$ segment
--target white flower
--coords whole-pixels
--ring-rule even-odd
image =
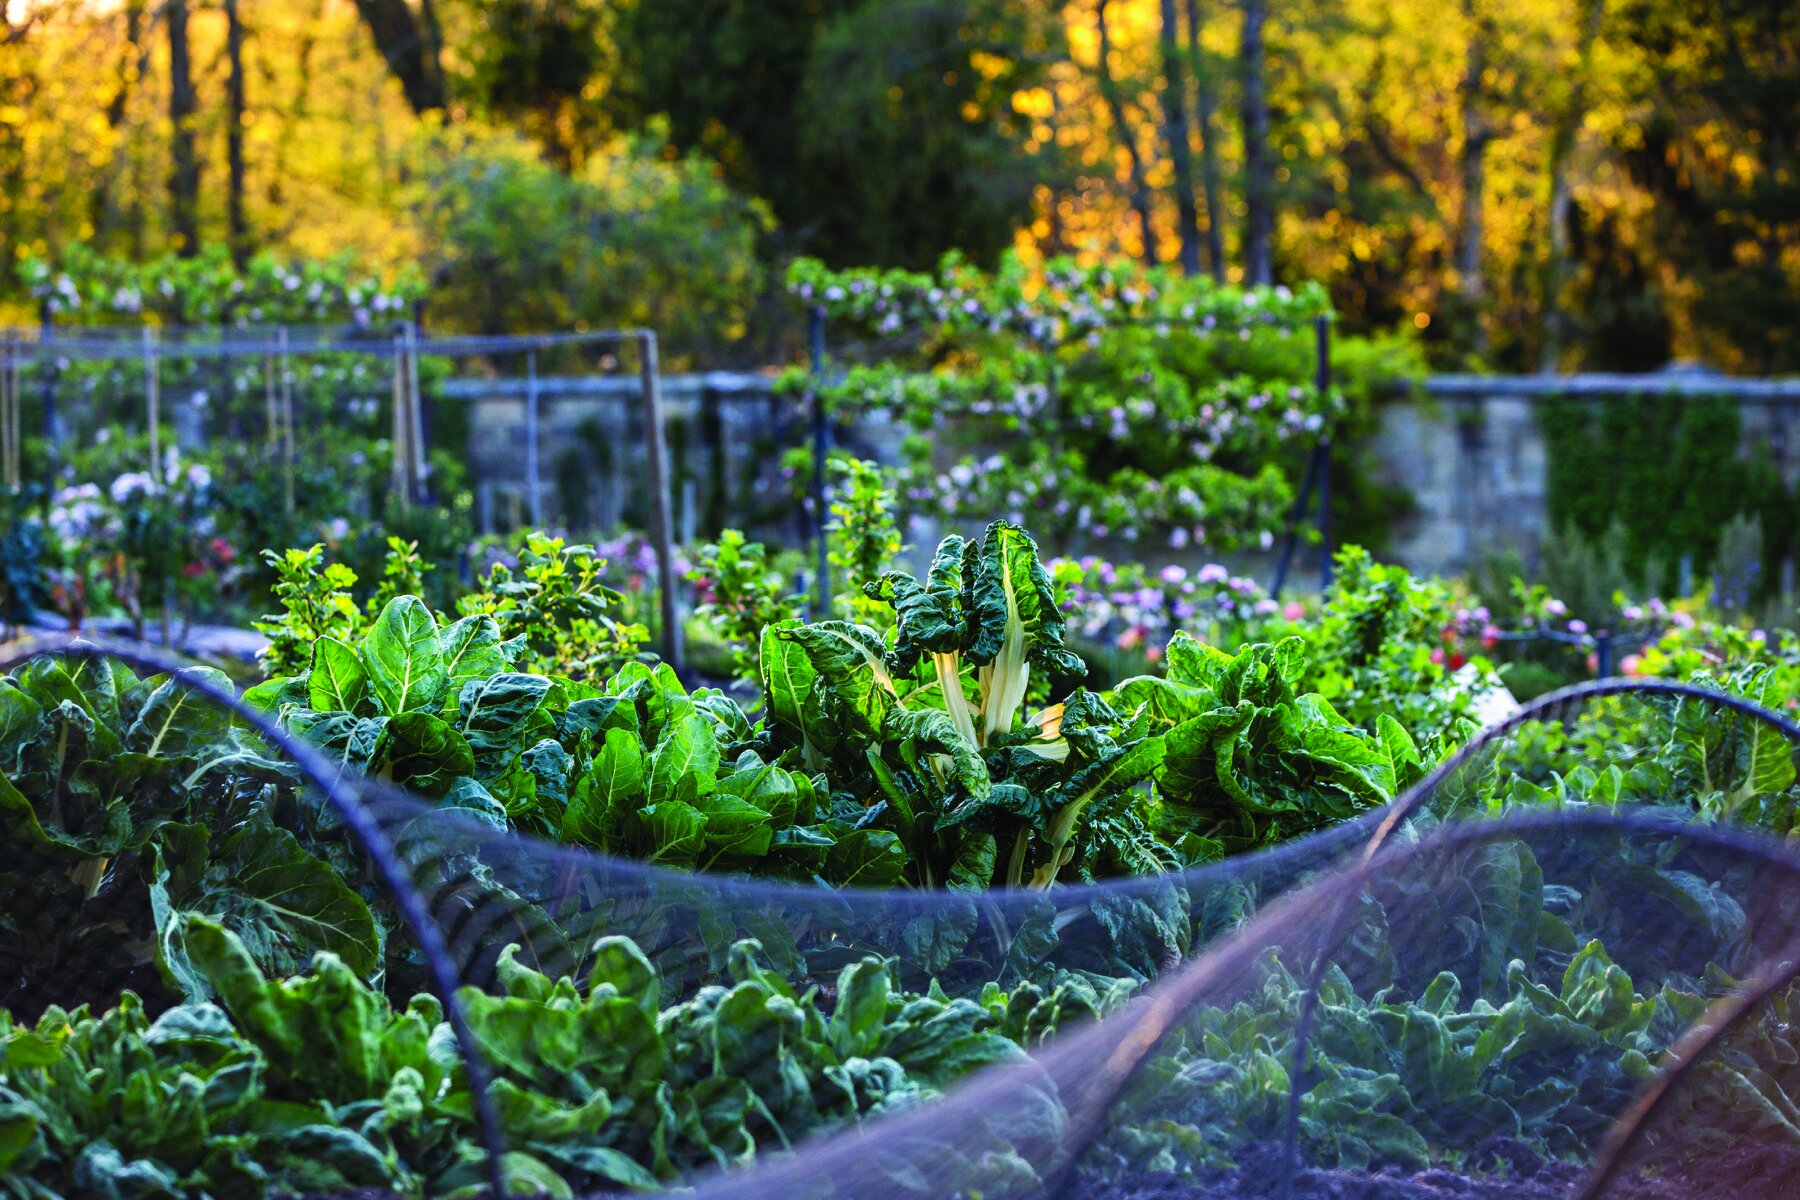
[[[141,472],[128,472],[116,478],[110,486],[109,494],[114,503],[125,504],[141,493],[148,494],[152,488],[152,480],[148,474]]]

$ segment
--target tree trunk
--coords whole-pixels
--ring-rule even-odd
[[[245,208],[245,180],[244,131],[247,110],[243,49],[244,30],[239,9],[240,0],[222,0],[227,23],[228,92],[227,137],[228,186],[227,199],[229,244],[233,261],[241,270],[248,258],[250,249],[249,229]]]
[[[1558,368],[1567,334],[1567,317],[1560,304],[1568,264],[1572,194],[1568,166],[1586,108],[1586,92],[1592,53],[1604,7],[1602,0],[1582,0],[1577,15],[1581,24],[1577,32],[1577,67],[1567,108],[1559,114],[1551,133],[1546,172],[1548,189],[1547,213],[1548,247],[1541,274],[1537,365],[1540,372],[1553,372]]]
[[[124,122],[135,85],[140,84],[147,65],[149,47],[144,44],[145,0],[131,0],[124,7],[125,40],[119,55],[114,88],[105,110],[105,120],[109,130],[117,131]],[[117,227],[120,214],[114,210],[114,188],[116,176],[125,171],[120,156],[101,174],[89,199],[89,218],[96,242],[105,242],[108,234]],[[133,198],[128,203],[133,210],[138,207]]]
[[[1272,252],[1274,185],[1269,143],[1270,121],[1266,90],[1265,32],[1268,0],[1245,0],[1241,48],[1242,89],[1241,112],[1244,141],[1246,219],[1243,252],[1246,285],[1267,285],[1273,282]]]
[[[1218,159],[1214,134],[1213,114],[1216,106],[1212,89],[1211,74],[1206,68],[1201,41],[1203,23],[1199,0],[1185,0],[1190,68],[1195,80],[1196,114],[1200,141],[1202,186],[1206,220],[1206,233],[1210,271],[1216,282],[1224,283],[1226,270],[1224,247]]]
[[[1160,0],[1161,25],[1160,48],[1163,71],[1163,110],[1165,134],[1173,170],[1179,240],[1179,262],[1184,275],[1200,274],[1199,230],[1195,204],[1195,187],[1182,60],[1178,44],[1179,33],[1176,0]]]
[[[1098,42],[1098,83],[1127,159],[1131,204],[1138,217],[1142,240],[1142,255],[1146,263],[1154,265],[1156,261],[1154,236],[1149,205],[1149,197],[1134,131],[1129,122],[1116,82],[1111,73],[1110,58],[1111,46],[1107,15],[1108,0],[1098,0],[1096,7]]]
[[[187,0],[166,0],[164,11],[170,55],[169,113],[173,130],[172,165],[170,180],[171,221],[179,255],[193,257],[199,249],[198,206],[200,170],[193,119],[198,105],[192,79]]]
[[[406,0],[355,0],[356,7],[391,72],[400,84],[410,107],[418,114],[445,108],[447,97],[441,61],[442,36],[431,0],[421,0],[419,12],[416,16]]]
[[[286,201],[285,181],[297,130],[310,113],[310,95],[313,78],[313,58],[318,39],[318,29],[327,0],[313,0],[310,15],[303,27],[296,51],[296,76],[292,91],[282,106],[280,132],[275,140],[266,193],[270,208],[279,213]]]
[[[1483,76],[1486,64],[1488,24],[1474,13],[1474,0],[1463,0],[1463,12],[1471,25],[1465,59],[1465,74],[1459,86],[1460,117],[1464,135],[1459,164],[1461,199],[1454,258],[1457,275],[1457,293],[1462,303],[1464,319],[1472,322],[1470,345],[1476,353],[1485,352],[1488,341],[1480,310],[1486,293],[1483,268],[1485,153],[1493,135],[1484,110]]]

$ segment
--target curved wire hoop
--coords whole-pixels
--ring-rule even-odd
[[[1729,693],[1677,681],[1608,679],[1558,689],[1528,703],[1502,721],[1482,731],[1389,805],[1361,853],[1364,864],[1375,861],[1400,827],[1426,804],[1439,788],[1487,750],[1525,726],[1596,699],[1618,696],[1661,696],[1702,701],[1761,722],[1779,731],[1793,747],[1800,747],[1800,726],[1774,711]],[[1749,990],[1759,998],[1728,1014],[1694,1045],[1686,1037],[1664,1057],[1666,1086],[1648,1088],[1648,1102],[1621,1120],[1582,1194],[1582,1200],[1596,1196],[1671,1087],[1734,1020],[1777,987],[1773,983],[1765,993],[1761,984]],[[1304,1079],[1320,989],[1329,960],[1323,947],[1311,969],[1297,1022],[1283,1135],[1283,1200],[1292,1197],[1293,1178],[1298,1168],[1301,1083]],[[1349,909],[1348,894],[1334,907],[1330,932],[1321,947],[1337,946],[1345,936]]]
[[[206,681],[196,673],[194,666],[145,649],[86,639],[71,638],[42,644],[0,660],[0,671],[9,672],[25,661],[45,655],[96,660],[114,660],[139,671],[168,675],[191,692],[232,713],[280,750],[321,793],[350,830],[360,850],[367,854],[384,886],[388,889],[425,957],[434,986],[462,1052],[474,1099],[475,1115],[488,1161],[489,1180],[496,1196],[505,1197],[504,1139],[488,1087],[491,1074],[474,1038],[457,991],[457,978],[444,937],[399,859],[389,838],[364,804],[352,774],[340,771],[307,742],[290,735],[269,717],[243,703],[239,697]]]

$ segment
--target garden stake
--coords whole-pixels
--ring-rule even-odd
[[[146,326],[142,332],[142,350],[145,374],[150,465],[149,472],[149,492],[154,495],[161,491],[160,482],[159,391],[154,328]]]
[[[294,465],[294,428],[291,367],[289,358],[287,329],[283,325],[278,332],[281,371],[282,452],[284,496],[284,513],[290,520],[295,511]]]
[[[276,398],[276,361],[273,353],[264,353],[265,387],[266,437],[268,451],[272,458],[277,452],[279,441],[279,422]]]
[[[809,338],[810,366],[813,382],[811,401],[812,412],[813,470],[811,493],[816,541],[817,570],[814,595],[814,619],[823,620],[829,612],[830,582],[826,528],[827,518],[825,495],[826,459],[829,447],[829,433],[822,387],[825,362],[824,313],[823,307],[814,307],[809,313]]]
[[[527,348],[526,355],[525,427],[525,456],[527,491],[527,503],[530,521],[534,528],[542,528],[541,507],[539,449],[539,394],[535,348]]]
[[[647,429],[647,463],[650,480],[652,535],[656,546],[664,659],[679,673],[683,665],[682,633],[678,612],[672,541],[672,515],[667,473],[667,450],[661,398],[657,338],[654,332],[644,331],[637,334],[644,413]]]
[[[422,501],[426,498],[424,484],[426,469],[425,435],[417,353],[418,330],[416,323],[409,322],[406,327],[408,406],[408,461],[409,471],[408,488],[410,496]]]
[[[392,421],[390,486],[396,494],[399,507],[403,512],[410,506],[406,488],[406,402],[404,394],[405,371],[401,339],[397,336],[393,339],[392,360]]]
[[[10,490],[17,490],[19,485],[17,477],[16,442],[18,431],[16,416],[16,376],[14,372],[15,354],[13,342],[9,337],[4,345],[4,361],[0,363],[0,437],[4,443],[0,450],[0,466],[4,469],[5,485]]]

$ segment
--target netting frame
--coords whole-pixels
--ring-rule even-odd
[[[489,1089],[492,1074],[475,1040],[458,993],[458,973],[443,932],[388,834],[363,802],[363,776],[340,770],[310,744],[284,730],[276,721],[199,675],[193,665],[144,648],[95,639],[70,638],[20,649],[0,660],[4,673],[40,655],[117,662],[138,671],[167,675],[189,691],[229,712],[289,759],[343,821],[417,941],[470,1081],[489,1182],[496,1197],[506,1197],[505,1140]],[[1700,701],[1765,724],[1800,750],[1800,724],[1749,700],[1713,689],[1675,681],[1614,679],[1581,684],[1545,695],[1483,731],[1383,809],[1366,815],[1374,830],[1338,877],[1354,884],[1370,880],[1420,848],[1391,845],[1394,833],[1450,778],[1518,729],[1596,699],[1620,696],[1659,696]],[[1779,968],[1708,1004],[1705,1017],[1693,1025],[1660,1057],[1660,1071],[1610,1129],[1573,1200],[1597,1200],[1682,1079],[1734,1025],[1800,976],[1800,932],[1793,934],[1769,960]],[[1476,845],[1551,826],[1662,831],[1737,851],[1800,876],[1800,855],[1770,840],[1734,835],[1725,827],[1694,823],[1672,815],[1598,809],[1522,814],[1498,821],[1465,823],[1437,832],[1428,846]],[[1328,948],[1343,940],[1347,905],[1339,903],[1306,980],[1289,1078],[1303,1080]],[[1301,1087],[1296,1083],[1288,1092],[1284,1137],[1282,1195],[1291,1195],[1298,1166]],[[1091,1120],[1060,1168],[1045,1181],[1044,1195],[1057,1197],[1071,1181],[1075,1166],[1100,1133],[1101,1121]],[[1179,1015],[1149,1039],[1134,1039],[1137,1051],[1109,1083],[1108,1096],[1121,1094]],[[1180,991],[1160,994],[1155,1003],[1180,1009]]]

